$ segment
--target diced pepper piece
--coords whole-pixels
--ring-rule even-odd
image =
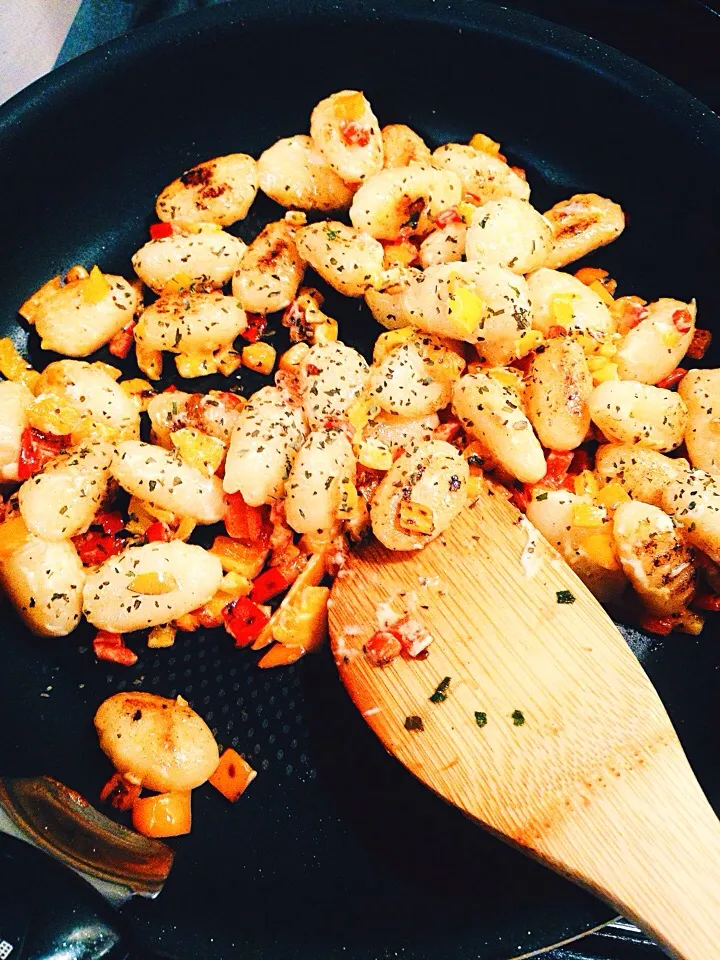
[[[387,270],[395,266],[409,266],[419,262],[419,252],[417,247],[409,240],[401,240],[394,243],[388,243],[384,245],[384,265]]]
[[[21,436],[21,442],[18,465],[18,476],[20,480],[25,480],[37,473],[47,462],[57,456],[71,444],[70,438],[66,436],[54,436],[45,434],[30,427],[26,427]]]
[[[8,379],[13,381],[22,383],[34,392],[41,375],[21,356],[10,338],[0,338],[0,373]]]
[[[712,341],[712,334],[710,330],[698,328],[694,331],[693,337],[687,352],[687,356],[695,360],[699,360],[704,357]]]
[[[242,365],[257,372],[267,375],[271,373],[274,367],[277,355],[276,349],[268,343],[264,342],[256,342],[244,347],[242,351]]]
[[[457,280],[451,280],[449,285],[448,314],[451,320],[459,325],[461,329],[469,334],[475,330],[487,312],[487,304],[470,288]]]
[[[687,373],[687,369],[678,366],[675,370],[657,382],[656,386],[663,389],[672,389],[673,387],[677,386]]]
[[[177,582],[171,573],[152,571],[136,575],[129,583],[129,588],[132,592],[144,595],[162,595],[173,591],[177,589]]]
[[[440,424],[433,429],[433,438],[447,442],[452,442],[458,437],[462,430],[462,425],[457,419],[452,419]]]
[[[329,317],[326,320],[313,326],[313,343],[326,342],[333,342],[338,340],[338,321]]]
[[[216,437],[210,436],[195,428],[185,427],[171,433],[170,438],[173,445],[183,460],[208,476],[214,475],[225,457],[225,447],[222,441]]]
[[[247,325],[245,330],[240,334],[243,338],[251,343],[256,343],[263,335],[267,326],[267,317],[261,314],[246,313]]]
[[[540,484],[540,485],[549,489],[558,489],[561,487],[573,460],[573,453],[564,451],[551,451],[548,456],[546,462],[546,473]]]
[[[640,324],[648,315],[647,302],[636,296],[627,296],[616,299],[613,304],[612,312],[617,322],[618,332],[623,335]]]
[[[295,344],[283,353],[280,358],[278,365],[278,370],[292,373],[298,373],[302,364],[310,349],[309,345],[306,342],[302,341]]]
[[[257,667],[265,669],[292,664],[298,660],[305,654],[305,650],[301,647],[288,647],[276,642],[258,662]]]
[[[4,520],[0,525],[0,560],[5,560],[11,556],[22,547],[30,535],[24,520],[19,514],[9,519]]]
[[[131,649],[126,646],[123,635],[102,630],[97,633],[93,643],[93,651],[98,659],[126,666],[133,666],[137,661],[138,657]]]
[[[346,94],[335,97],[333,106],[336,119],[349,121],[354,120],[359,120],[363,115],[365,111],[365,101],[362,92],[352,91]]]
[[[278,608],[272,615],[268,623],[262,630],[253,644],[252,650],[259,650],[271,643],[273,639],[273,628],[284,608],[292,604],[297,596],[303,588],[309,585],[318,586],[327,572],[327,551],[312,554],[301,570]]]
[[[572,293],[563,293],[552,295],[550,306],[550,312],[556,324],[568,329],[574,323],[573,303],[576,298],[576,294]]]
[[[533,351],[544,342],[544,335],[538,330],[529,329],[523,331],[515,342],[515,355],[518,359],[526,356]]]
[[[583,549],[592,560],[603,568],[612,571],[620,568],[620,564],[615,552],[613,540],[610,534],[602,533],[596,533],[586,538],[583,542]]]
[[[608,307],[612,307],[614,300],[611,294],[604,283],[599,280],[594,280],[588,287],[593,290]]]
[[[586,469],[577,474],[574,479],[574,491],[578,496],[586,495],[594,496],[598,493],[599,487],[597,479],[591,471]]]
[[[647,614],[640,618],[639,626],[648,632],[660,635],[669,635],[673,630],[675,623],[673,619],[669,617],[658,617]]]
[[[402,646],[398,638],[392,633],[386,630],[379,630],[374,633],[364,645],[364,651],[365,655],[372,665],[378,667],[387,665],[399,656],[402,651]]]
[[[94,265],[91,270],[88,277],[82,281],[82,296],[86,303],[92,304],[96,304],[102,301],[109,293],[111,288],[98,266]]]
[[[392,453],[389,447],[384,443],[376,438],[370,437],[360,442],[358,448],[358,461],[362,466],[381,471],[387,471],[392,467],[393,461]]]
[[[253,586],[250,594],[250,598],[254,603],[261,604],[266,602],[288,589],[290,585],[278,567],[273,567],[267,570],[254,580]]]
[[[76,548],[81,561],[85,566],[95,566],[101,564],[110,557],[122,552],[125,546],[124,540],[115,536],[111,536],[92,530],[71,538]]]
[[[604,280],[608,277],[608,271],[601,268],[591,267],[583,267],[576,271],[574,276],[584,284],[590,286],[593,282],[598,281],[602,282]]]
[[[224,571],[234,573],[251,580],[258,576],[263,568],[269,552],[269,548],[261,542],[246,543],[229,537],[217,536],[210,551],[220,559]]]
[[[574,525],[585,527],[601,527],[607,518],[606,510],[601,506],[587,503],[582,503],[573,505],[572,512],[572,521]]]
[[[249,541],[263,540],[267,543],[270,533],[270,527],[267,517],[267,509],[262,507],[252,507],[247,505],[239,492],[231,494],[226,494],[226,509],[224,519],[226,530],[230,537]]]
[[[225,626],[227,631],[235,640],[235,645],[239,647],[247,646],[259,637],[261,631],[269,624],[269,619],[256,603],[246,597],[241,597],[228,608],[225,617]]]
[[[148,837],[163,838],[189,834],[191,827],[191,792],[175,792],[156,795],[136,800],[132,808],[132,822],[135,829],[140,833]]]
[[[134,803],[140,796],[142,788],[139,784],[132,784],[125,779],[122,774],[117,772],[112,775],[103,788],[100,794],[100,798],[101,802],[109,802],[116,809],[127,811],[132,809]]]
[[[398,513],[398,523],[401,528],[411,533],[432,534],[435,528],[434,521],[434,515],[432,509],[428,506],[410,501],[403,501],[400,505]]]
[[[469,145],[480,152],[487,153],[493,155],[498,155],[500,151],[500,143],[495,141],[491,138],[483,133],[475,133],[469,141]]]
[[[303,648],[307,652],[315,651],[321,647],[327,636],[327,605],[330,592],[329,587],[317,586],[306,586],[300,592],[294,602],[283,608],[273,626],[273,638],[286,646]]]
[[[353,517],[357,514],[359,503],[359,497],[357,489],[354,483],[349,478],[345,477],[341,482],[340,487],[340,500],[337,511],[337,518],[346,519]]]
[[[371,128],[352,121],[343,120],[340,125],[340,130],[342,138],[347,145],[364,147],[369,144],[372,132]]]
[[[227,748],[221,756],[218,766],[208,782],[228,800],[234,804],[258,774],[233,748]]]
[[[171,625],[160,625],[152,628],[148,635],[147,644],[149,649],[167,648],[172,647],[175,642],[177,629]]]
[[[120,532],[124,527],[124,522],[119,511],[99,513],[93,520],[93,526],[100,526],[104,533],[111,536]]]
[[[111,354],[121,359],[126,359],[131,351],[134,341],[134,337],[133,332],[137,324],[133,321],[124,327],[108,341],[108,349]]]
[[[159,379],[162,373],[163,363],[162,352],[148,347],[140,341],[136,341],[135,354],[136,363],[141,371],[151,380],[155,380]]]
[[[596,498],[597,502],[609,509],[614,509],[620,504],[629,501],[631,498],[621,484],[615,481],[612,481],[607,484],[597,493]]]
[[[720,612],[720,596],[708,593],[696,596],[693,602],[693,606],[703,610],[715,612]]]
[[[155,240],[171,236],[174,231],[172,223],[168,222],[160,222],[158,223],[154,223],[150,225],[149,230],[150,236],[152,240]]]
[[[593,382],[595,386],[603,382],[619,379],[618,366],[616,363],[609,362],[599,370],[593,373]]]
[[[452,224],[464,223],[463,217],[457,207],[455,206],[442,211],[442,212],[435,217],[435,226],[441,230]]]
[[[145,531],[145,535],[147,542],[165,542],[172,539],[172,534],[165,524],[158,520],[151,523]]]
[[[415,335],[415,331],[413,327],[409,326],[405,326],[380,334],[375,342],[373,349],[373,361],[378,364],[389,354],[399,346],[411,340]],[[368,404],[372,401],[367,401]]]
[[[163,294],[172,295],[182,293],[190,290],[193,284],[193,279],[187,271],[182,270],[175,273],[166,283],[163,289]]]
[[[186,542],[189,538],[196,526],[196,522],[190,517],[183,517],[180,522],[171,539],[180,540]]]
[[[678,333],[683,335],[691,330],[693,323],[693,318],[691,313],[688,309],[684,307],[673,312],[672,316],[672,320]]]
[[[200,624],[199,618],[192,612],[175,618],[172,625],[182,632],[194,632],[199,628]]]
[[[59,436],[65,437],[72,433],[78,426],[83,416],[82,412],[66,398],[55,395],[44,395],[35,399],[27,410],[27,420],[29,427],[53,438]]]

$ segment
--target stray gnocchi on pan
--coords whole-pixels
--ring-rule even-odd
[[[527,176],[486,133],[433,147],[404,123],[381,124],[363,92],[343,89],[320,101],[310,113],[308,131],[279,139],[256,159],[241,152],[203,160],[159,190],[155,222],[131,259],[132,279],[80,264],[48,280],[18,308],[43,348],[62,356],[36,371],[7,339],[0,340],[0,583],[29,631],[48,638],[65,638],[85,620],[95,632],[92,647],[96,659],[132,667],[142,648],[172,648],[178,631],[223,628],[237,647],[258,651],[260,669],[289,665],[322,646],[327,630],[328,578],[339,573],[352,544],[372,534],[390,550],[418,550],[440,535],[486,486],[515,504],[599,598],[653,633],[700,633],[706,611],[720,611],[720,372],[680,366],[703,357],[711,341],[691,301],[617,293],[617,282],[598,266],[570,267],[623,234],[626,216],[616,201],[590,192],[562,198],[544,213],[533,204]],[[191,791],[207,781],[234,802],[256,774],[235,750],[220,751],[206,722],[185,702],[138,691],[113,695],[96,712],[99,744],[117,770],[101,794],[149,836],[174,836],[191,829]],[[425,658],[433,638],[415,621],[400,621],[365,648],[369,661],[382,668],[398,656]],[[347,344],[361,304],[380,325],[371,359]],[[282,209],[251,236],[243,226],[259,190]],[[348,317],[339,324],[321,291],[348,298]],[[243,370],[267,378],[250,396],[243,388]],[[125,377],[121,363],[132,356],[142,376]]]

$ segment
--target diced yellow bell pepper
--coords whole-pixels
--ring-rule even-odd
[[[616,355],[618,349],[617,345],[611,338],[600,344],[597,351],[600,356],[610,359]]]
[[[34,393],[42,376],[21,356],[10,338],[0,338],[0,373],[9,380],[22,383]]]
[[[576,341],[582,348],[586,356],[589,357],[595,355],[598,351],[601,345],[601,341],[599,341],[594,337],[587,333],[580,331],[574,331],[573,336]]]
[[[408,241],[399,241],[385,246],[384,251],[384,264],[385,268],[390,268],[394,266],[408,266],[415,262],[418,255],[417,249],[413,244]]]
[[[27,409],[28,424],[35,429],[47,434],[66,436],[76,430],[83,418],[82,412],[64,397],[54,394],[40,394]]]
[[[137,327],[136,330],[136,343],[135,347],[136,361],[139,368],[150,380],[155,380],[159,379],[162,373],[163,364],[162,353],[157,350],[151,349],[144,345],[141,340],[137,337]]]
[[[602,527],[607,515],[605,509],[600,505],[585,503],[581,503],[573,506],[572,511],[572,521],[574,525],[584,527]]]
[[[234,572],[227,572],[223,578],[218,591],[232,600],[236,600],[241,597],[249,595],[252,589],[252,581],[246,577]]]
[[[358,493],[354,483],[349,478],[345,478],[341,481],[340,488],[340,500],[337,512],[338,518],[347,518],[355,515],[358,507]]]
[[[279,643],[275,643],[267,653],[258,661],[257,666],[263,669],[292,664],[298,660],[305,654],[305,650],[301,647],[287,647]]]
[[[619,379],[618,366],[616,363],[609,362],[593,374],[593,380],[594,386],[607,381]]]
[[[518,359],[524,357],[543,343],[545,338],[540,331],[532,329],[527,329],[521,333],[520,337],[515,342],[515,355]]]
[[[120,382],[120,386],[126,394],[135,404],[141,412],[146,412],[149,405],[150,401],[155,395],[154,389],[148,381],[138,378],[134,378]]]
[[[281,611],[273,628],[273,637],[279,642],[290,647],[301,647],[307,652],[315,651],[323,644],[327,635],[327,604],[331,589],[321,586],[307,586],[302,589],[294,603],[286,607]]]
[[[609,308],[614,305],[614,299],[604,284],[599,280],[595,280],[589,285],[589,289],[593,290]]]
[[[621,485],[615,481],[611,481],[602,488],[596,495],[596,500],[603,506],[609,509],[614,509],[620,504],[628,501],[631,499],[629,495]]]
[[[189,291],[192,287],[193,281],[192,277],[185,271],[177,271],[167,282],[163,288],[163,295],[174,295]]]
[[[204,222],[196,223],[188,221],[178,221],[177,223],[181,228],[183,232],[196,234],[203,233],[218,233],[222,231],[222,226],[219,224],[211,222]]]
[[[356,445],[360,443],[362,438],[362,433],[370,420],[374,417],[379,409],[373,400],[367,397],[361,395],[351,404],[346,413],[348,421],[354,430],[353,443]]]
[[[574,480],[574,489],[576,494],[581,496],[586,495],[594,496],[597,494],[599,487],[597,479],[591,470],[584,470],[576,476]]]
[[[500,152],[500,143],[495,141],[488,136],[482,133],[475,133],[469,141],[469,145],[480,152],[496,155]]]
[[[487,305],[473,290],[458,279],[449,281],[448,315],[451,321],[459,326],[463,332],[470,334],[475,330],[484,317],[487,311]]]
[[[190,353],[188,354],[178,354],[175,358],[176,369],[182,378],[192,378],[214,374],[218,372],[218,362],[212,354]],[[150,373],[143,371],[152,379]]]
[[[132,496],[129,504],[128,509],[131,514],[138,515],[147,514],[152,520],[159,520],[168,525],[173,525],[176,521],[176,515],[170,511],[164,510],[148,502]]]
[[[378,364],[388,355],[399,346],[412,340],[416,335],[416,330],[411,326],[405,326],[392,330],[390,330],[379,335],[375,342],[373,350],[373,362]]]
[[[705,626],[705,617],[693,611],[685,610],[679,617],[673,629],[679,632],[694,636],[699,636]]]
[[[568,328],[573,324],[574,320],[573,303],[576,298],[576,294],[572,293],[562,293],[553,295],[550,305],[550,312],[554,320],[555,324]]]
[[[393,461],[392,453],[389,447],[381,441],[373,437],[369,437],[359,443],[358,450],[358,462],[363,466],[372,469],[386,471],[392,467]]]
[[[598,372],[610,362],[608,358],[599,354],[595,354],[588,357],[587,362],[589,371],[593,373]]]
[[[129,584],[129,588],[132,592],[145,595],[161,595],[171,592],[177,588],[177,582],[171,573],[159,572],[150,571],[145,573],[139,574],[132,579]]]
[[[17,515],[0,523],[0,560],[4,560],[8,558],[21,548],[30,535],[26,525],[22,517]]]
[[[252,650],[260,650],[273,642],[273,630],[282,610],[296,602],[296,598],[305,587],[319,585],[327,570],[327,556],[325,551],[312,555],[297,578],[291,586],[280,605],[272,615],[268,623],[263,628],[252,646]]]
[[[91,270],[88,277],[81,281],[82,296],[86,303],[91,304],[96,304],[102,301],[110,292],[111,288],[98,266],[94,265]]]
[[[148,648],[154,649],[171,647],[174,645],[177,631],[176,627],[168,625],[156,626],[152,628],[148,636],[147,643]]]
[[[333,342],[338,340],[339,329],[337,320],[327,317],[324,321],[313,326],[313,343],[328,342]]]
[[[200,624],[198,616],[193,612],[177,617],[173,622],[173,625],[179,630],[183,632],[194,632],[199,628]]]
[[[183,517],[180,521],[177,529],[173,535],[173,539],[185,542],[187,541],[194,530],[196,525],[196,521],[189,517]]]
[[[488,370],[487,372],[490,377],[503,385],[512,389],[518,392],[522,391],[524,387],[523,377],[521,371],[510,368],[496,367]]]
[[[468,500],[471,502],[478,499],[486,490],[486,482],[483,474],[479,467],[471,467],[467,488],[468,496]]]
[[[218,372],[225,376],[229,376],[242,366],[242,353],[235,350],[231,346],[224,349],[218,350],[214,355],[214,359],[217,366]]]
[[[348,121],[357,121],[362,117],[365,111],[365,99],[362,93],[358,92],[349,92],[349,93],[335,97],[333,106],[335,115],[339,120]]]
[[[302,341],[295,344],[283,353],[280,357],[277,369],[287,372],[298,373],[302,364],[310,350],[309,346],[306,342]]]
[[[663,344],[669,348],[673,348],[681,342],[683,335],[678,330],[673,327],[670,327],[662,332],[661,337]]]
[[[95,361],[92,365],[93,367],[98,369],[110,376],[113,380],[118,381],[123,372],[118,368],[102,361]]]
[[[225,446],[220,439],[207,435],[195,428],[182,428],[171,433],[170,438],[173,445],[183,460],[208,476],[214,475],[222,462],[225,455]]]
[[[465,225],[469,225],[473,215],[477,209],[476,205],[464,200],[457,204],[455,208],[462,219]]]
[[[612,538],[610,534],[604,533],[597,533],[589,536],[583,542],[583,548],[588,557],[600,566],[607,570],[616,570],[620,568],[620,564],[616,555]]]
[[[410,533],[432,534],[435,528],[434,521],[434,515],[432,509],[422,504],[409,501],[403,501],[400,505],[398,513],[398,522],[400,527]]]
[[[224,571],[252,580],[262,571],[270,549],[258,543],[247,544],[226,536],[217,536],[213,543],[210,552],[219,558]]]
[[[277,355],[276,349],[268,343],[262,342],[257,342],[244,347],[242,351],[242,363],[245,367],[266,375],[270,374],[273,369]]]

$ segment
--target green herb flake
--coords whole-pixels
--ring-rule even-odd
[[[571,604],[575,602],[575,598],[572,592],[568,590],[560,590],[562,591],[557,591],[556,595],[558,604]]]
[[[521,726],[525,724],[525,718],[523,714],[520,710],[515,710],[511,715],[513,722],[515,726]]]
[[[547,500],[548,496],[548,492],[544,491],[536,496],[535,498],[536,502],[539,502]]]
[[[451,677],[445,677],[438,685],[436,689],[429,699],[433,703],[439,703],[444,702],[447,698],[447,691],[451,682]]]
[[[405,729],[412,732],[424,732],[424,724],[422,718],[415,715],[405,717],[404,725]]]
[[[487,713],[480,711],[475,711],[474,715],[476,723],[479,727],[484,727],[487,723]]]

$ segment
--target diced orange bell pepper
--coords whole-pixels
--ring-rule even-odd
[[[23,518],[19,514],[0,523],[0,560],[4,560],[8,558],[23,546],[24,542],[29,539],[30,534]]]
[[[224,520],[227,532],[233,539],[246,540],[252,542],[269,537],[270,527],[267,518],[267,510],[262,507],[253,507],[246,504],[241,493],[226,494],[226,508]]]
[[[132,824],[139,833],[149,837],[160,838],[183,835],[189,833],[191,828],[191,792],[172,792],[139,799],[132,806]]]
[[[307,652],[301,647],[288,647],[276,642],[260,660],[257,665],[259,668],[269,668],[292,664],[301,658]]]
[[[218,766],[213,774],[209,779],[209,783],[227,799],[233,803],[238,799],[256,776],[257,772],[232,748],[228,748],[223,752]]]
[[[238,574],[252,580],[262,571],[270,549],[260,542],[250,544],[224,536],[217,536],[214,541],[210,552],[219,557],[224,571]]]

